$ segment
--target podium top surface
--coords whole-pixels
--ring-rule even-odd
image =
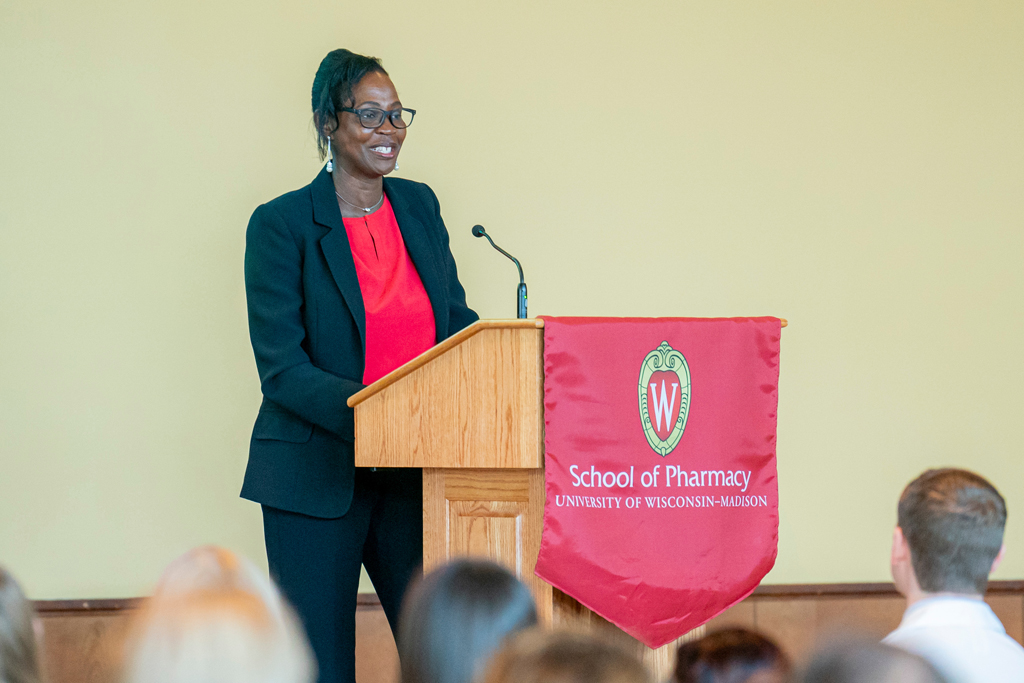
[[[478,321],[439,343],[350,397],[347,401],[347,405],[353,408],[455,347],[482,331],[492,329],[544,329],[544,321],[540,319],[489,319]],[[786,327],[789,322],[785,319],[780,319],[782,327]]]
[[[482,331],[490,329],[539,329],[544,327],[544,321],[539,319],[490,319],[478,321],[439,343],[350,397],[347,401],[347,405],[353,408],[446,352]]]

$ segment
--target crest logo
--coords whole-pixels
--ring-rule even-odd
[[[684,356],[665,341],[647,355],[642,362],[638,386],[638,397],[641,422],[648,443],[655,452],[664,457],[676,448],[684,432],[689,409],[691,390],[689,368]]]

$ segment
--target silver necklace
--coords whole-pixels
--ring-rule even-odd
[[[345,199],[336,188],[336,194],[339,199],[350,206],[366,213],[370,213],[378,208],[382,205],[384,198],[384,193],[382,192],[381,196],[374,205],[367,207],[362,207],[354,204]]]

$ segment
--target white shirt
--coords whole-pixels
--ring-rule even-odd
[[[887,636],[882,642],[920,655],[934,666],[952,683],[1024,683],[1024,648],[1006,634],[1004,627],[988,605],[983,600],[952,596],[935,596],[918,601],[907,609],[898,628]]]

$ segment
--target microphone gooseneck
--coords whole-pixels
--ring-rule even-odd
[[[506,251],[497,245],[486,231],[482,225],[475,225],[472,229],[472,233],[474,237],[485,237],[493,248],[511,260],[517,267],[520,281],[517,290],[517,318],[524,319],[527,317],[527,289],[522,268],[518,260]]]

